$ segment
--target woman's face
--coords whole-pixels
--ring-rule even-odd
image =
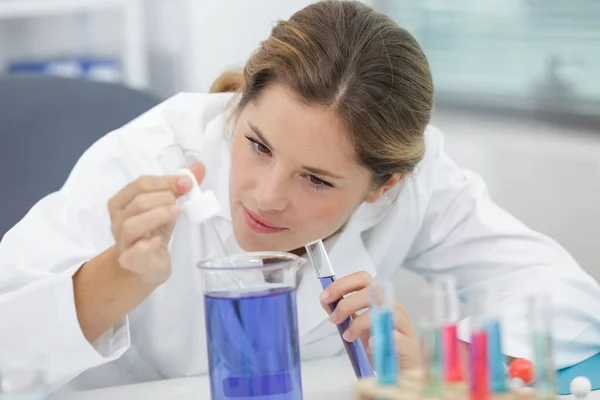
[[[380,197],[382,190],[371,191],[371,173],[355,161],[353,149],[348,139],[349,134],[332,111],[318,106],[310,106],[302,103],[281,86],[271,86],[265,90],[257,101],[249,103],[241,113],[235,127],[232,154],[230,184],[230,202],[234,233],[238,244],[246,251],[290,251],[303,247],[306,243],[332,235],[347,221],[353,211],[364,201],[374,201]]]

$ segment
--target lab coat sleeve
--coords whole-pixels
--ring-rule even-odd
[[[92,344],[87,341],[80,328],[75,307],[72,276],[87,261],[113,245],[107,206],[107,200],[132,179],[121,148],[118,131],[106,136],[90,148],[77,163],[64,186],[58,191],[40,200],[20,222],[6,234],[0,243],[0,317],[2,321],[0,332],[0,368],[15,369],[35,367],[41,369],[47,388],[52,390],[72,379],[85,370],[118,358],[130,345],[127,317],[110,329]]]
[[[527,311],[527,299],[530,294],[546,292],[551,295],[553,308],[552,331],[555,347],[555,363],[557,368],[574,364],[600,351],[600,287],[561,246],[549,238],[530,229],[495,204],[490,198],[483,182],[478,176],[457,166],[444,151],[442,133],[431,126],[427,133],[427,153],[414,179],[414,188],[420,209],[421,227],[404,266],[430,276],[439,273],[452,273],[457,279],[459,294],[463,300],[468,300],[485,285],[490,285],[501,298],[504,351],[507,355],[532,359],[532,351],[529,333],[530,326]],[[460,331],[463,339],[469,339],[469,319],[462,321]]]

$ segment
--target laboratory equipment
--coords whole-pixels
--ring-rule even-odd
[[[450,275],[438,276],[432,280],[432,288],[434,295],[434,301],[433,306],[435,309],[436,318],[441,321],[442,350],[443,360],[444,377],[447,382],[459,382],[463,380],[462,362],[461,362],[458,336],[459,306],[455,278]]]
[[[514,377],[509,379],[509,383],[508,385],[510,390],[513,391],[517,391],[527,386],[525,384],[523,380],[524,379],[522,379],[518,377]]]
[[[485,292],[473,293],[468,305],[470,310],[471,326],[471,344],[469,348],[469,387],[471,395],[471,400],[484,400],[488,399],[490,389],[489,362],[488,331],[487,326],[489,322],[486,313],[487,310]]]
[[[573,379],[580,376],[585,376],[590,380],[593,392],[594,391],[600,390],[600,374],[596,373],[600,370],[600,353],[596,353],[596,354],[574,365],[561,369],[557,371],[557,384],[559,392],[558,393],[562,395],[571,394],[570,385]]]
[[[582,376],[578,376],[571,381],[570,388],[572,393],[576,400],[584,400],[591,391],[592,389],[591,381],[586,377]]]
[[[393,332],[394,332],[393,311],[394,300],[393,297],[393,280],[374,279],[369,286],[370,296],[371,329],[372,343],[372,355],[379,385],[395,385],[398,381],[398,363]]]
[[[308,257],[316,271],[317,276],[324,291],[336,279],[335,274],[324,245],[321,240],[317,240],[306,245],[305,247]],[[353,367],[355,373],[358,378],[373,376],[373,370],[363,345],[359,338],[350,343],[342,338],[345,348]],[[348,329],[353,320],[351,316],[337,326],[340,336]],[[330,304],[330,310],[333,312],[340,300],[338,300]]]
[[[471,292],[469,303],[472,331],[472,339],[478,343],[470,345],[471,375],[471,386],[475,397],[482,398],[490,391],[496,394],[507,392],[509,388],[509,383],[505,363],[505,357],[502,347],[501,322],[501,303],[497,292],[492,286],[486,285]],[[486,364],[483,368],[476,363],[483,363],[484,358]],[[479,348],[485,342],[485,352],[483,347]],[[484,384],[484,378],[489,382]],[[519,382],[512,382],[513,386]]]
[[[506,369],[504,364],[505,358],[502,347],[501,328],[501,303],[498,294],[494,288],[488,286],[485,291],[484,299],[485,311],[485,328],[487,332],[488,360],[490,384],[492,392],[497,393],[505,392],[508,390]]]
[[[529,295],[528,302],[528,315],[531,326],[531,338],[534,357],[535,385],[540,399],[549,399],[554,397],[557,392],[557,385],[556,372],[554,367],[553,354],[552,321],[552,310],[551,299],[549,295],[544,293]]]
[[[532,363],[528,360],[520,358],[514,360],[509,364],[508,373],[509,378],[512,382],[513,379],[520,379],[524,385],[529,385],[534,379],[534,368]]]
[[[445,387],[444,380],[443,348],[442,337],[443,308],[439,307],[443,304],[443,292],[436,290],[440,287],[432,286],[423,289],[420,294],[420,314],[419,327],[421,331],[421,350],[423,369],[423,395],[429,397],[436,397],[442,395]]]
[[[192,189],[185,195],[180,197],[177,202],[183,206],[183,211],[186,218],[190,224],[194,225],[196,229],[192,229],[192,241],[205,249],[209,248],[213,250],[211,254],[213,258],[226,256],[228,253],[225,246],[211,217],[215,216],[220,210],[220,206],[214,194],[210,191],[202,191],[199,184],[196,179],[195,175],[187,168],[195,162],[200,161],[194,152],[185,149],[178,144],[173,144],[159,151],[158,160],[159,164],[163,173],[166,174],[188,176],[192,181]],[[202,233],[199,230],[207,229]]]
[[[300,356],[296,300],[296,270],[306,260],[291,253],[264,252],[235,255],[204,261],[199,264],[204,293],[211,394],[213,400],[256,400],[260,399],[279,400],[302,400]]]

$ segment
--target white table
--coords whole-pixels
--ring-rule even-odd
[[[168,380],[86,391],[58,396],[52,396],[50,400],[129,400],[133,399],[156,400],[189,400],[210,399],[209,381],[207,376],[202,377],[186,378]],[[303,395],[305,400],[337,399],[353,399],[352,386],[355,381],[353,370],[345,355],[341,357],[302,363]],[[586,400],[600,400],[600,390],[590,393]],[[574,396],[560,396],[561,399],[573,400]]]

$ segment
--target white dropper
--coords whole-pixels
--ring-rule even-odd
[[[211,190],[203,192],[200,188],[195,176],[189,169],[180,169],[177,174],[180,175],[184,175],[190,178],[192,182],[192,188],[187,195],[188,199],[183,205],[183,211],[187,219],[192,223],[201,223],[217,214],[220,210],[220,205],[216,197]]]
[[[187,200],[182,204],[184,214],[187,220],[192,224],[206,224],[211,229],[217,240],[218,250],[221,256],[227,256],[227,250],[216,228],[210,219],[214,216],[217,215],[221,208],[217,198],[212,191],[208,190],[203,192],[201,189],[195,176],[190,170],[185,168],[179,170],[177,174],[189,177],[192,182],[192,188],[187,194]]]

